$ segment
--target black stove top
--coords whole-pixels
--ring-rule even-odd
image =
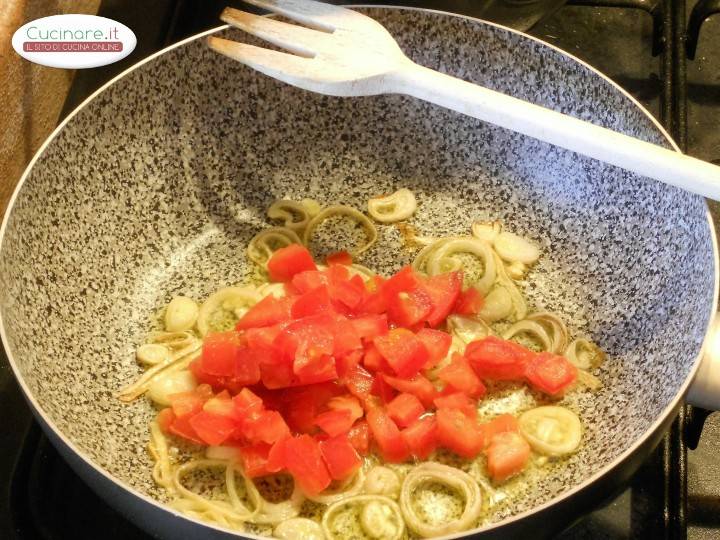
[[[686,5],[685,0],[537,0],[491,0],[407,1],[403,5],[433,8],[501,21],[556,45],[593,65],[623,86],[666,126],[677,142],[693,156],[720,163],[720,48],[720,21],[704,20],[720,9],[719,0],[699,0],[696,5]],[[632,539],[707,540],[720,538],[720,463],[715,452],[720,444],[720,415],[712,415],[702,428],[708,412],[686,407],[657,449],[632,480],[630,487],[620,494],[609,494],[603,506],[560,535],[559,540],[611,540]],[[75,475],[41,433],[22,398],[2,354],[0,364],[0,539],[19,540],[145,539],[149,537],[106,505]],[[67,114],[102,83],[144,57],[177,40],[218,25],[218,15],[223,7],[240,3],[226,0],[156,0],[142,3],[131,0],[105,0],[99,13],[128,25],[138,35],[138,48],[123,62],[78,73],[62,114]],[[714,216],[720,215],[717,204],[711,206]]]

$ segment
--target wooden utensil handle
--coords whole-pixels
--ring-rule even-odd
[[[409,64],[407,68],[395,72],[388,80],[391,91],[409,95],[512,130],[663,182],[720,201],[720,167],[700,160],[578,119],[415,64]]]

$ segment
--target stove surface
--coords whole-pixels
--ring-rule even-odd
[[[35,425],[10,372],[4,354],[0,356],[0,442],[0,538],[11,540],[43,539],[54,540],[93,538],[139,540],[149,537],[99,499],[67,466]],[[707,540],[720,538],[720,461],[716,458],[720,441],[720,415],[710,415],[696,450],[687,450],[687,517],[684,513],[684,475],[678,473],[674,458],[685,453],[674,446],[685,433],[669,435],[636,475],[628,489],[560,535],[559,540],[684,539]],[[659,119],[671,123],[667,101],[668,61],[652,54],[653,20],[644,9],[567,5],[534,25],[530,33],[579,57],[618,82]],[[223,6],[240,4],[221,0],[161,0],[139,3],[128,0],[110,0],[103,2],[100,14],[127,24],[138,35],[138,48],[119,64],[78,72],[64,111],[69,112],[102,83],[145,56],[179,39],[219,24],[217,16]],[[720,20],[709,20],[702,29],[696,59],[687,63],[687,138],[689,154],[708,160],[720,159]],[[450,2],[405,2],[410,5],[455,11],[471,15],[483,15],[483,2],[457,0]],[[644,0],[575,0],[575,4],[652,5]],[[539,17],[532,15],[515,21],[523,28],[538,21]],[[717,222],[720,206],[710,205]],[[532,4],[515,0],[502,0],[506,4]],[[659,0],[666,6],[678,3],[670,0]]]

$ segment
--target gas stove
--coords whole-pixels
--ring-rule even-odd
[[[719,0],[702,0],[686,5],[685,0],[457,0],[441,2],[408,0],[402,5],[433,8],[494,20],[527,32],[565,50],[599,69],[626,89],[664,124],[681,148],[696,157],[720,163],[720,47],[720,21],[707,18],[720,11]],[[662,441],[622,494],[610,494],[600,508],[560,535],[561,540],[615,540],[628,539],[707,540],[720,538],[720,463],[715,452],[720,445],[720,416],[687,406]],[[0,538],[10,540],[53,540],[94,538],[136,540],[150,538],[99,499],[69,468],[40,431],[23,400],[2,353],[0,363]],[[67,114],[104,82],[147,55],[185,37],[218,25],[218,15],[223,7],[240,3],[222,0],[158,0],[140,3],[129,0],[104,0],[99,14],[120,21],[133,29],[139,39],[137,49],[121,63],[77,73],[63,113]],[[716,223],[720,223],[720,205],[710,205]]]

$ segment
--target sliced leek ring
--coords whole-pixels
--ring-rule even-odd
[[[519,418],[519,425],[521,433],[536,452],[551,457],[561,457],[575,452],[579,447],[582,437],[582,425],[577,414],[564,407],[558,406],[542,406],[524,412]]]

